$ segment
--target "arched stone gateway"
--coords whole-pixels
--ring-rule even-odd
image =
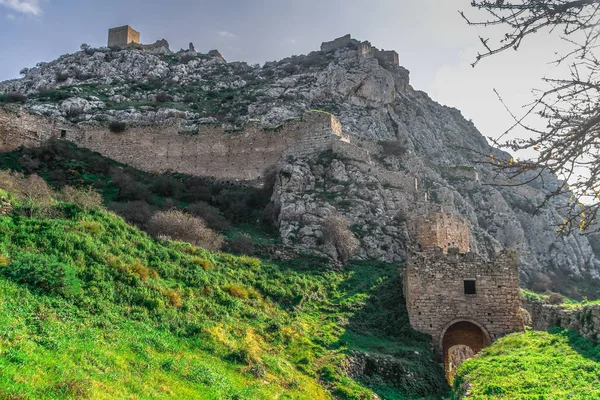
[[[454,321],[447,327],[443,331],[440,338],[440,345],[442,351],[447,380],[449,380],[453,377],[456,370],[465,360],[480,352],[484,348],[491,344],[491,340],[488,332],[481,325],[474,321]]]
[[[519,272],[517,255],[515,251],[506,250],[500,253],[490,262],[473,253],[460,254],[462,248],[446,248],[456,234],[452,229],[463,229],[462,225],[446,223],[441,230],[438,223],[435,236],[427,236],[430,240],[420,242],[423,251],[412,256],[408,261],[405,273],[404,288],[410,322],[414,329],[430,335],[439,358],[444,363],[448,377],[452,374],[454,367],[471,354],[475,354],[502,336],[517,331],[524,331],[524,326],[521,311]],[[467,346],[469,349],[456,349],[452,351],[455,346]],[[425,226],[420,228],[428,231],[429,227]],[[444,221],[452,219],[448,217]]]

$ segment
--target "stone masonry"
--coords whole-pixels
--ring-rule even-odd
[[[600,304],[587,305],[576,308],[565,308],[559,305],[551,305],[539,303],[534,303],[526,306],[531,315],[533,323],[533,329],[545,331],[553,327],[558,327],[577,331],[583,337],[593,340],[600,340]]]
[[[325,53],[332,52],[336,50],[348,47],[355,47],[361,57],[366,57],[375,58],[383,62],[393,65],[399,65],[399,56],[397,52],[392,50],[393,51],[380,50],[373,46],[368,41],[360,42],[357,40],[352,38],[350,34],[344,36],[329,42],[323,42],[320,49]]]
[[[442,212],[427,214],[419,217],[415,227],[418,242],[422,249],[441,248],[444,253],[448,253],[449,248],[458,248],[459,253],[465,253],[469,252],[470,248],[469,228],[466,222],[451,214],[442,211]]]
[[[302,118],[289,121],[275,129],[268,129],[260,124],[250,124],[240,132],[230,132],[220,125],[202,125],[194,135],[181,133],[178,124],[161,124],[130,126],[124,133],[113,133],[103,124],[71,124],[17,110],[0,109],[0,151],[12,150],[22,145],[35,146],[52,137],[65,139],[115,160],[149,172],[165,172],[170,171],[199,176],[207,176],[227,180],[253,181],[260,180],[268,169],[274,167],[286,156],[302,157],[317,154],[333,149],[334,143],[342,139],[342,126],[332,114],[314,112],[305,114]]]
[[[475,253],[457,254],[445,254],[438,248],[414,255],[409,260],[405,275],[404,290],[410,322],[414,329],[432,336],[434,348],[445,364],[448,372],[448,352],[454,345],[467,345],[476,353],[502,336],[517,331],[522,331],[524,327],[520,309],[521,305],[519,283],[519,272],[516,253],[510,250],[506,250],[497,255],[494,261],[485,261]]]
[[[128,25],[109,29],[108,44],[109,48],[126,46],[132,43],[139,44],[140,42],[140,33],[132,28]]]

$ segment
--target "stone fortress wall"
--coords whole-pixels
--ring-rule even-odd
[[[251,181],[260,180],[268,169],[275,167],[283,158],[290,156],[301,157],[319,154],[326,151],[332,151],[344,157],[360,159],[361,164],[370,165],[370,154],[375,148],[366,149],[353,144],[343,132],[341,123],[331,114],[319,112],[306,113],[302,118],[288,121],[276,129],[268,129],[259,124],[250,124],[240,131],[227,131],[222,125],[201,125],[197,134],[182,134],[178,124],[159,124],[130,126],[124,133],[113,133],[103,124],[73,124],[25,112],[21,108],[0,109],[0,151],[8,151],[22,146],[36,146],[53,137],[64,139],[118,161],[148,172],[176,172],[199,176],[206,176],[226,180]],[[414,186],[414,178],[389,171],[389,180],[397,180],[397,184]]]
[[[360,56],[364,57],[375,58],[381,61],[394,65],[399,65],[399,54],[395,51],[380,50],[373,46],[368,41],[360,42],[357,40],[352,38],[350,34],[344,36],[329,42],[323,42],[320,48],[322,52],[328,53],[346,47],[355,46]]]

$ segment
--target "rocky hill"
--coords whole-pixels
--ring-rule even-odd
[[[489,257],[503,247],[515,247],[520,251],[523,283],[541,290],[551,288],[576,296],[596,293],[600,282],[600,265],[589,238],[581,235],[558,236],[554,228],[563,221],[556,207],[567,199],[559,199],[537,211],[545,195],[558,184],[556,177],[548,175],[527,185],[506,187],[494,185],[507,181],[483,164],[477,164],[476,153],[493,154],[499,158],[509,158],[508,154],[491,148],[481,133],[455,109],[438,104],[424,93],[411,87],[407,70],[386,59],[365,55],[360,42],[350,39],[323,46],[321,51],[254,66],[239,62],[227,63],[218,53],[204,54],[188,51],[160,55],[143,50],[87,49],[23,71],[24,78],[0,83],[3,102],[23,102],[23,107],[33,112],[82,124],[112,121],[132,123],[178,122],[189,133],[206,123],[223,123],[234,129],[256,119],[273,126],[314,109],[331,112],[341,121],[345,132],[380,147],[372,157],[376,170],[350,158],[326,154],[318,159],[290,159],[280,166],[272,200],[277,212],[276,219],[283,240],[288,244],[336,257],[335,252],[320,240],[323,219],[336,211],[350,220],[352,230],[361,242],[358,257],[394,262],[404,259],[414,240],[410,225],[416,216],[439,208],[467,219],[471,232],[471,247]],[[418,194],[386,178],[382,172],[402,172],[419,179]]]

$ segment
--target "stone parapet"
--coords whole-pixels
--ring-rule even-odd
[[[556,305],[550,305],[539,303],[532,303],[526,307],[530,313],[533,324],[533,329],[546,331],[551,328],[556,327],[577,331],[583,337],[594,340],[600,340],[600,304],[584,306],[572,309]]]

